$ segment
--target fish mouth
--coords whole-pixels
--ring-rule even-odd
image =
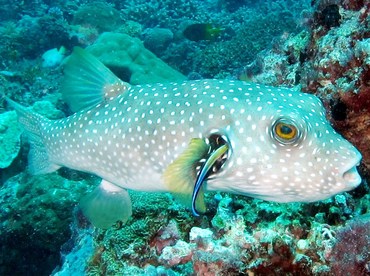
[[[361,182],[362,180],[357,170],[357,167],[360,163],[360,159],[356,161],[355,165],[350,166],[348,169],[343,172],[342,177],[345,182],[345,184],[353,188],[357,187]]]

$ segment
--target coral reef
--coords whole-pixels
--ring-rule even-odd
[[[261,14],[241,25],[237,33],[228,41],[222,41],[213,43],[198,51],[194,52],[194,69],[199,68],[198,71],[203,77],[208,78],[212,77],[219,78],[225,78],[225,70],[229,74],[242,66],[242,64],[252,62],[257,54],[258,53],[270,45],[272,40],[277,36],[287,32],[294,31],[291,26],[295,24],[294,19],[287,17],[283,25],[281,22],[281,17],[266,17],[262,14]],[[246,40],[245,37],[253,37],[253,39]]]
[[[156,54],[164,51],[172,40],[174,35],[170,29],[164,28],[148,28],[142,33],[144,41],[144,46],[154,53]]]
[[[49,175],[31,176],[25,173],[27,146],[19,151],[19,130],[12,112],[6,112],[6,106],[0,101],[0,143],[7,143],[4,169],[0,169],[0,249],[0,275],[50,275],[51,271],[57,275],[313,275],[366,275],[370,273],[369,236],[370,190],[368,186],[370,161],[369,94],[370,63],[369,6],[367,1],[333,0],[295,1],[291,0],[255,1],[216,0],[212,1],[190,0],[66,1],[9,1],[0,6],[0,53],[2,60],[0,67],[0,92],[52,119],[61,118],[67,112],[58,92],[62,68],[42,68],[41,55],[47,50],[64,46],[70,51],[73,46],[85,46],[123,79],[132,83],[159,82],[189,78],[198,79],[203,77],[240,78],[268,84],[293,86],[321,97],[327,109],[329,117],[336,129],[360,149],[364,157],[362,168],[363,184],[354,191],[336,196],[326,201],[308,204],[278,204],[223,194],[206,194],[208,210],[204,216],[197,218],[178,204],[167,194],[131,193],[135,214],[126,225],[118,224],[107,230],[93,229],[75,207],[81,196],[100,180],[85,174],[65,169]],[[223,30],[215,40],[195,42],[185,39],[183,30],[192,23],[208,23]],[[63,264],[58,267],[61,249]]]
[[[2,187],[0,195],[0,199],[2,206],[0,213],[0,241],[2,254],[0,254],[0,274],[5,275],[17,274],[20,275],[30,274],[35,275],[43,275],[47,271],[52,271],[59,258],[59,254],[60,248],[68,239],[70,235],[69,225],[71,221],[71,214],[74,206],[79,200],[82,194],[92,185],[97,184],[94,178],[86,176],[79,175],[76,180],[69,180],[55,173],[41,176],[31,176],[24,173],[22,173],[7,180]]]
[[[362,220],[349,223],[348,226],[342,227],[346,220],[369,213],[369,189],[365,181],[363,185],[350,194],[346,193],[323,202],[308,204],[292,204],[284,205],[242,198],[216,195],[213,201],[210,197],[208,203],[211,207],[204,221],[194,220],[191,228],[184,229],[177,223],[169,221],[156,229],[150,247],[140,253],[140,258],[131,258],[138,255],[136,248],[127,258],[118,258],[123,264],[114,272],[132,271],[141,276],[150,271],[162,271],[163,266],[167,268],[166,274],[225,275],[236,275],[252,273],[258,275],[274,274],[337,275],[351,271],[360,275],[368,273],[369,258],[366,251],[368,247],[367,230],[368,222]],[[330,99],[335,99],[332,86],[317,81],[324,77],[336,82],[342,71],[337,68],[348,64],[342,48],[336,48],[341,45],[345,48],[352,44],[342,44],[346,36],[344,30],[362,31],[363,26],[359,26],[358,15],[366,10],[343,10],[343,6],[338,6],[341,16],[340,20],[334,11],[325,10],[325,6],[320,6],[324,12],[323,18],[316,20],[312,26],[313,31],[307,30],[295,35],[282,36],[276,40],[271,49],[260,54],[257,60],[246,69],[246,77],[263,82],[276,85],[297,85],[304,89],[317,93],[330,108]],[[357,57],[366,52],[352,49],[366,49],[365,41],[357,41],[358,46],[351,48],[350,56]],[[316,28],[320,30],[322,40],[314,37]],[[354,248],[347,254],[340,254],[349,245]],[[337,106],[337,114],[341,114],[340,106]],[[328,74],[328,70],[334,70],[334,75]],[[361,239],[355,239],[357,233],[361,235]],[[353,41],[354,37],[350,36],[347,41]],[[344,112],[346,123],[348,113]],[[205,68],[203,64],[197,68]],[[115,229],[118,233],[123,230]],[[356,69],[356,73],[363,71]],[[101,273],[101,269],[94,272]],[[355,233],[351,232],[353,226]],[[145,266],[150,263],[150,268]]]
[[[72,233],[72,237],[67,243],[62,246],[62,253],[63,267],[55,269],[55,273],[52,274],[56,276],[81,275],[85,275],[87,267],[88,261],[91,257],[94,250],[93,237],[93,230],[90,228],[80,228],[74,227],[75,232]],[[69,253],[63,254],[63,250]]]
[[[342,228],[337,231],[335,238],[336,240],[331,252],[329,253],[330,259],[333,264],[333,272],[337,275],[370,275],[370,254],[369,250],[370,246],[370,216],[368,215],[363,217],[359,217],[354,220],[350,221]]]
[[[121,24],[121,19],[118,11],[113,7],[107,3],[101,2],[95,2],[80,6],[77,11],[73,15],[72,25],[82,25],[89,26],[93,28],[96,28],[98,32],[112,31],[116,28]]]
[[[136,268],[142,268],[142,264],[149,263],[158,266],[158,256],[156,252],[161,252],[168,245],[172,245],[181,238],[186,238],[179,230],[180,225],[182,229],[189,229],[194,222],[194,218],[180,206],[172,200],[168,194],[161,194],[137,192],[130,192],[133,204],[133,217],[124,225],[118,225],[105,231],[99,229],[94,236],[95,245],[94,254],[90,260],[87,272],[92,275],[101,273],[114,274],[119,271],[123,271],[132,265]],[[125,262],[126,259],[132,261],[129,263]],[[123,261],[116,262],[117,258]]]
[[[145,28],[164,27],[171,29],[175,29],[184,21],[194,18],[198,18],[199,20],[206,19],[208,15],[206,8],[207,6],[201,2],[194,0],[189,1],[177,0],[166,0],[162,1],[150,0],[137,0],[135,1],[118,2],[118,7],[122,9],[122,17],[126,20],[130,20],[141,23]]]
[[[93,45],[86,47],[88,51],[96,56],[118,76],[123,80],[133,84],[137,84],[162,82],[185,80],[185,76],[173,69],[158,58],[143,46],[142,42],[136,38],[131,37],[125,34],[112,33],[106,32],[101,35]]]
[[[72,41],[70,40],[67,22],[62,17],[51,14],[47,14],[39,18],[25,15],[22,19],[17,22],[17,26],[9,41],[6,44],[12,43],[11,47],[12,51],[16,51],[17,57],[26,56],[30,58],[34,58],[49,49],[62,46],[70,47]]]
[[[134,225],[138,217],[134,217],[127,225],[99,232],[93,239],[97,242],[88,270],[89,275],[113,274],[136,275],[145,275],[151,271],[162,271],[166,267],[166,275],[236,275],[252,273],[257,275],[278,274],[330,275],[343,269],[347,264],[358,272],[364,272],[370,260],[368,256],[368,216],[350,223],[344,229],[340,225],[355,213],[361,214],[364,210],[355,210],[354,198],[349,195],[339,195],[323,203],[303,204],[280,204],[218,194],[212,198],[208,197],[210,209],[206,217],[202,220],[184,217],[184,213],[180,213],[171,200],[165,200],[168,209],[152,208],[157,216],[148,215],[140,233],[135,234]],[[157,197],[157,204],[165,198]],[[214,207],[215,201],[219,202],[216,211]],[[151,232],[141,232],[149,228]],[[370,206],[367,201],[367,213]],[[345,259],[345,263],[336,261]],[[169,219],[176,214],[176,219]],[[349,245],[354,250],[348,251]],[[354,260],[358,255],[362,258]],[[343,255],[344,250],[348,253]]]
[[[7,112],[0,114],[0,150],[1,148],[0,155],[0,168],[3,169],[9,166],[17,156],[19,152],[20,148],[20,143],[21,129],[17,122],[17,116],[15,112],[11,111],[12,112]]]
[[[351,5],[352,1],[327,1],[318,1],[316,10],[314,14],[314,20],[311,24],[312,32],[305,31],[294,37],[288,37],[281,42],[281,46],[263,54],[258,60],[246,67],[245,74],[255,81],[276,85],[299,85],[300,89],[309,93],[314,93],[322,99],[329,112],[330,118],[335,128],[349,140],[355,144],[362,153],[364,158],[363,163],[367,169],[370,165],[370,153],[368,145],[370,141],[369,120],[370,101],[369,96],[369,66],[370,44],[368,28],[369,24],[369,14],[370,8],[369,4],[361,6]],[[327,9],[333,9],[333,5],[339,10],[340,20],[335,17],[332,11],[327,15]],[[333,19],[336,22],[328,22]]]

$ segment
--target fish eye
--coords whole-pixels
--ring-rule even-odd
[[[300,137],[300,132],[299,130],[293,121],[285,119],[278,119],[273,125],[272,130],[272,134],[273,138],[283,144],[291,144],[297,141]]]

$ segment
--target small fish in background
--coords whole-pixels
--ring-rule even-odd
[[[223,30],[223,28],[217,27],[209,23],[196,23],[188,26],[184,29],[183,34],[186,39],[197,42],[204,40],[213,41],[217,39],[221,34]]]
[[[334,130],[326,119],[324,107],[319,99],[312,95],[297,92],[287,88],[277,88],[240,81],[226,80],[201,80],[139,85],[131,85],[120,80],[97,59],[80,48],[76,48],[64,64],[65,77],[62,87],[63,97],[75,114],[59,120],[49,120],[8,99],[9,105],[15,109],[29,139],[30,147],[28,160],[30,172],[34,174],[50,173],[63,166],[97,175],[102,178],[101,184],[91,193],[81,200],[80,207],[94,225],[101,228],[108,228],[118,220],[126,222],[132,213],[132,205],[127,189],[151,192],[170,192],[179,200],[191,208],[195,216],[205,212],[204,191],[223,191],[278,202],[311,202],[325,199],[342,192],[352,190],[362,182],[356,168],[362,158],[358,150]]]
[[[45,52],[42,56],[43,61],[42,63],[42,67],[55,67],[61,64],[65,56],[66,51],[65,47],[61,46],[59,49],[55,48],[49,50]]]

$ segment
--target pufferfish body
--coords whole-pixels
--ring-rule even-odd
[[[333,130],[326,118],[323,105],[317,97],[284,88],[278,88],[232,80],[202,80],[140,85],[131,85],[120,80],[100,62],[81,49],[76,49],[65,65],[65,78],[62,91],[64,98],[75,114],[59,120],[48,120],[9,100],[10,105],[15,108],[30,140],[29,167],[31,172],[35,174],[52,172],[62,166],[95,174],[102,178],[102,184],[82,200],[81,206],[87,216],[97,226],[104,228],[108,227],[117,220],[127,220],[131,214],[131,201],[126,189],[156,192],[170,192],[187,204],[192,204],[193,210],[204,211],[203,191],[223,191],[278,202],[308,202],[321,200],[354,188],[360,184],[361,180],[356,168],[362,157],[355,147]]]

